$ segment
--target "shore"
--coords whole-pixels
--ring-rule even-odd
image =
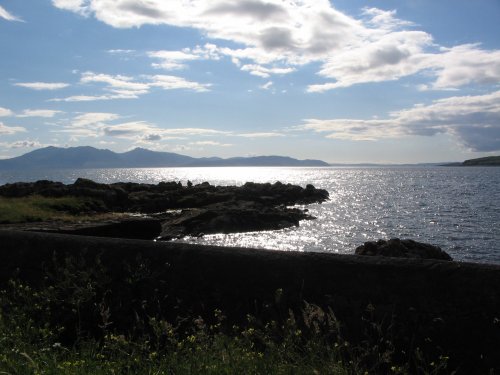
[[[498,351],[500,347],[500,266],[429,260],[270,251],[238,248],[224,248],[173,243],[0,230],[0,282],[3,286],[14,275],[33,285],[41,284],[45,275],[44,267],[56,257],[80,257],[89,268],[97,261],[108,270],[113,292],[125,296],[131,291],[121,283],[130,271],[122,264],[135,264],[138,259],[149,266],[152,277],[133,291],[137,297],[146,299],[153,294],[168,296],[168,301],[181,301],[176,311],[165,306],[165,317],[171,319],[183,313],[204,316],[220,308],[234,322],[243,320],[247,314],[262,316],[269,313],[267,307],[275,302],[277,290],[280,294],[281,309],[299,311],[307,303],[331,309],[345,328],[345,333],[354,342],[362,337],[360,322],[368,311],[379,321],[391,321],[402,341],[411,340],[424,346],[427,338],[432,337],[433,344],[449,356],[453,368],[458,368],[460,373],[485,373],[490,369],[500,370]],[[129,324],[127,316],[115,320],[116,326]]]
[[[291,206],[323,202],[329,199],[329,193],[310,184],[305,187],[277,182],[273,184],[248,182],[241,186],[214,186],[206,182],[194,186],[190,181],[184,186],[179,182],[161,182],[155,185],[127,182],[104,184],[85,179],[79,178],[72,184],[43,180],[31,183],[19,182],[0,186],[0,224],[12,225],[28,230],[103,236],[126,238],[168,240],[190,236],[201,236],[205,234],[244,232],[281,229],[300,225],[299,221],[315,219],[304,209]]]

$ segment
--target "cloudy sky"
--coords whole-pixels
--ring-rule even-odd
[[[337,0],[0,0],[0,158],[12,157],[50,144],[63,147],[89,145],[121,152],[137,147],[201,156],[287,155],[299,158],[316,158],[331,162],[391,162],[395,163],[452,161],[500,153],[500,2],[496,0]]]

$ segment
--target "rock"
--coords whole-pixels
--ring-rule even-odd
[[[130,218],[122,220],[117,220],[110,222],[106,222],[94,224],[90,224],[77,226],[63,230],[58,229],[58,233],[72,234],[77,235],[120,238],[131,239],[153,240],[161,231],[161,224],[159,220],[152,218],[145,217],[143,218]]]
[[[123,183],[103,184],[79,177],[74,184],[65,185],[59,182],[45,181],[38,181],[34,183],[17,183],[0,186],[0,196],[19,197],[35,194],[54,197],[69,196],[86,197],[91,198],[104,211],[126,213],[159,214],[160,220],[163,220],[161,239],[175,238],[190,235],[252,231],[280,229],[298,225],[300,220],[313,218],[300,209],[286,207],[301,204],[321,203],[329,198],[328,192],[308,184],[305,189],[300,186],[278,182],[273,184],[248,182],[241,186],[214,186],[207,182],[196,185],[189,183],[185,187],[179,182],[161,182],[157,185],[128,182]],[[173,215],[165,212],[176,209],[184,209],[182,213]]]
[[[51,197],[58,197],[67,195],[69,191],[68,186],[61,183],[45,180],[40,180],[36,182],[19,182],[7,184],[0,186],[0,196],[12,198],[18,198],[36,194]]]
[[[216,204],[208,207],[183,210],[162,222],[162,231],[157,240],[170,240],[174,238],[181,238],[185,236],[201,236],[205,234],[245,232],[282,229],[299,225],[299,221],[305,219],[314,219],[312,216],[308,215],[302,210],[294,208],[280,207],[270,207],[250,202],[236,204]]]
[[[125,215],[117,215],[116,217],[93,221],[63,222],[55,221],[9,224],[1,225],[0,229],[24,231],[31,232],[54,233],[86,236],[107,237],[111,237],[125,239],[131,239],[154,240],[161,232],[161,222],[159,219],[145,216],[141,217],[137,217]]]
[[[366,242],[361,246],[357,247],[355,251],[356,255],[380,256],[410,258],[427,259],[434,259],[451,261],[452,259],[448,254],[439,247],[429,244],[419,242],[409,239],[402,240],[395,238],[387,241],[381,239],[376,242],[372,241]]]
[[[146,213],[159,212],[169,209],[186,208],[200,208],[218,203],[247,201],[269,205],[287,205],[320,203],[330,199],[327,190],[317,189],[311,185],[305,187],[277,182],[273,184],[248,182],[242,186],[214,186],[206,182],[196,185],[190,184],[184,187],[178,182],[161,182],[157,185],[136,183],[129,182],[125,183],[103,184],[79,177],[74,184],[65,185],[61,183],[43,180],[32,183],[17,183],[0,186],[0,196],[13,197],[21,197],[34,194],[56,197],[69,195],[99,199],[105,203],[109,210],[125,212],[129,211]]]

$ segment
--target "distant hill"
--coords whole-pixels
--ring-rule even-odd
[[[463,166],[500,166],[500,156],[491,156],[489,157],[485,157],[467,160],[462,163]]]
[[[0,170],[29,169],[52,169],[67,168],[72,169],[95,168],[119,168],[164,167],[239,166],[329,166],[326,162],[318,160],[299,160],[288,157],[278,156],[239,157],[224,159],[216,157],[208,158],[196,158],[174,153],[153,151],[141,148],[122,153],[118,153],[108,150],[98,149],[88,146],[61,148],[51,146],[35,150],[20,156],[9,159],[0,160]]]

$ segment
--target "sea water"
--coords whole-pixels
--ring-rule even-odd
[[[299,227],[273,231],[210,235],[199,238],[185,238],[179,241],[193,243],[227,246],[238,246],[289,251],[309,251],[352,254],[355,248],[367,241],[394,238],[408,238],[437,245],[447,252],[456,260],[500,264],[500,167],[433,167],[376,167],[270,168],[254,167],[95,169],[71,170],[41,170],[29,172],[0,172],[0,184],[18,181],[33,181],[44,179],[72,183],[79,177],[87,178],[103,183],[130,181],[146,183],[157,183],[161,181],[180,181],[185,184],[189,181],[195,184],[207,181],[215,185],[241,185],[248,181],[257,182],[281,182],[301,185],[312,184],[316,187],[326,189],[330,194],[330,200],[321,204],[313,204],[306,207],[316,219],[301,222]]]

